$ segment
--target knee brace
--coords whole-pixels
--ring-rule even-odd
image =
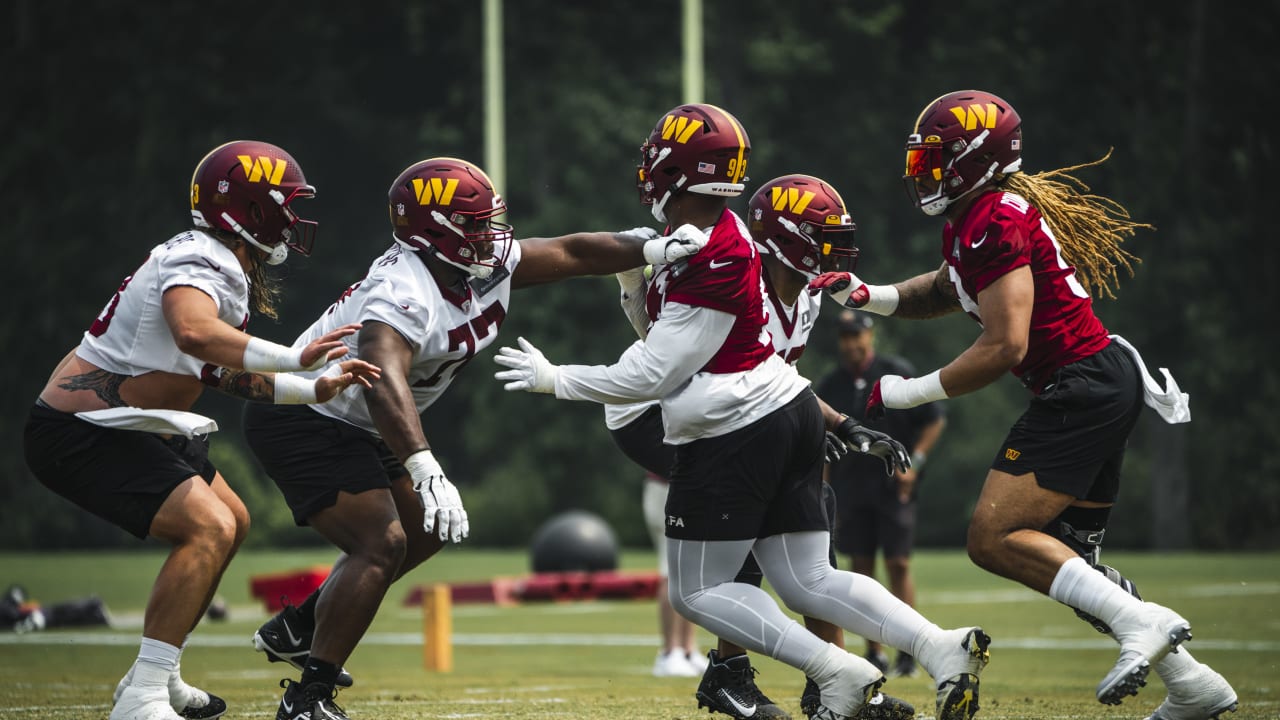
[[[1046,528],[1045,532],[1061,540],[1108,579],[1136,598],[1141,599],[1135,584],[1114,568],[1099,562],[1101,546],[1111,507],[1095,508],[1069,507]],[[1111,629],[1106,623],[1087,613],[1077,610],[1076,614],[1103,634],[1111,634]]]
[[[1045,528],[1044,532],[1060,540],[1088,562],[1092,566],[1098,566],[1101,545],[1105,532],[1106,524],[1111,511],[1111,507],[1089,508],[1072,506],[1066,509]]]

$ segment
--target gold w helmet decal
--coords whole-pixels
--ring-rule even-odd
[[[240,161],[249,182],[260,182],[265,177],[269,184],[276,185],[280,183],[288,164],[288,160],[280,159],[273,160],[265,155],[254,158],[248,155],[237,155]]]
[[[787,188],[776,186],[771,189],[771,203],[774,210],[779,211],[787,210],[796,215],[802,214],[808,206],[814,196],[814,192],[806,190],[802,194],[798,188]]]
[[[663,140],[670,140],[674,137],[676,142],[684,144],[704,125],[703,121],[691,119],[685,116],[667,115],[663,120],[662,135]]]
[[[971,104],[967,108],[953,107],[949,109],[964,127],[966,131],[972,131],[980,126],[985,129],[991,129],[997,126],[998,118],[998,112],[995,103]]]
[[[411,182],[416,197],[420,205],[430,205],[434,202],[443,206],[449,205],[458,185],[458,179],[454,178],[445,179],[434,177],[424,181],[422,178],[414,177]]]

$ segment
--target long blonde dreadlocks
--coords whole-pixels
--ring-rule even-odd
[[[1118,267],[1123,267],[1133,277],[1133,264],[1141,262],[1140,258],[1120,247],[1125,238],[1134,236],[1138,229],[1155,229],[1152,225],[1131,220],[1128,211],[1117,202],[1106,197],[1088,193],[1090,187],[1070,173],[1100,165],[1112,156],[1109,149],[1107,154],[1096,161],[1028,176],[1020,172],[1005,176],[999,183],[1006,189],[1022,196],[1038,209],[1056,236],[1064,259],[1076,269],[1076,274],[1086,291],[1114,299],[1113,285],[1118,288]]]

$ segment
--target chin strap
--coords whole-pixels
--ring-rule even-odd
[[[267,254],[266,263],[273,266],[281,264],[288,257],[288,246],[282,241],[273,247],[265,245],[259,242],[226,212],[220,216],[235,232],[253,246]]]
[[[423,237],[415,235],[410,238],[421,244],[423,248],[429,249],[430,254],[441,261],[466,273],[471,277],[484,280],[490,277],[494,269],[492,266],[467,264],[458,262],[449,258]],[[396,239],[401,245],[416,251],[421,251],[420,249]]]

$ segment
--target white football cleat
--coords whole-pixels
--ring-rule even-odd
[[[167,690],[170,704],[174,711],[188,720],[212,720],[226,713],[226,702],[217,696],[188,684],[181,677],[180,670],[175,670],[169,677]],[[118,684],[113,695],[113,702],[118,702],[126,689],[131,685],[134,672],[133,666]]]
[[[822,661],[824,669],[835,669],[824,679],[813,678],[820,690],[820,702],[811,716],[812,720],[845,720],[849,718],[860,717],[859,712],[879,695],[878,689],[886,682],[883,673],[864,658],[851,654],[835,645],[828,643]],[[816,668],[809,677],[819,672]]]
[[[1204,664],[1200,664],[1198,670],[1189,676],[1169,684],[1167,698],[1146,720],[1217,720],[1223,713],[1236,711],[1238,704],[1237,694],[1223,676]]]
[[[170,705],[168,691],[165,687],[142,688],[130,685],[121,692],[110,713],[109,720],[183,720]]]
[[[1125,696],[1136,695],[1140,687],[1144,686],[1152,665],[1165,657],[1170,652],[1176,652],[1177,646],[1192,637],[1190,624],[1171,609],[1149,602],[1143,602],[1132,611],[1123,612],[1110,624],[1114,637],[1121,643],[1121,654],[1116,664],[1098,685],[1096,692],[1097,699],[1104,704],[1119,705]]]
[[[992,639],[979,627],[957,629],[944,632],[942,641],[933,643],[916,658],[936,682],[936,720],[970,720],[979,710],[979,697],[980,675],[989,661],[989,646]]]

